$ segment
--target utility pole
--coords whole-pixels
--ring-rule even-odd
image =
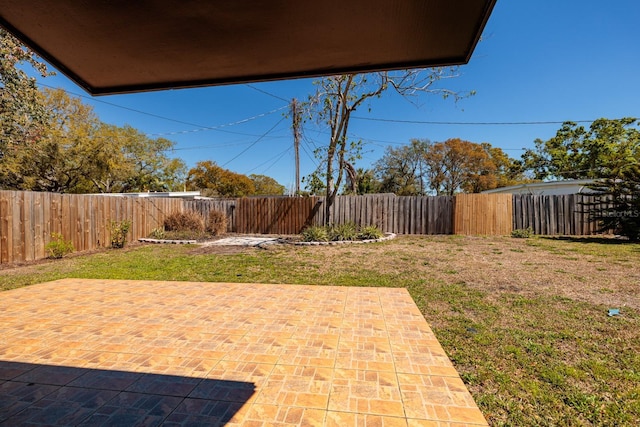
[[[293,98],[291,103],[292,126],[294,141],[295,163],[295,194],[297,197],[300,193],[300,168],[299,155],[300,133],[300,113],[298,109],[297,99]]]

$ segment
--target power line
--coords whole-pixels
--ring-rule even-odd
[[[288,150],[284,152],[270,165],[265,169],[263,170],[263,174],[264,174],[279,162],[285,154],[291,150],[289,148]]]
[[[92,102],[96,102],[111,106],[140,114],[173,122],[187,125],[197,127],[204,127],[204,126],[167,117],[151,113],[146,112],[132,108],[123,106],[99,99],[91,97],[81,94],[69,91],[63,88],[55,87],[42,83],[38,82],[37,84],[44,87],[51,89],[58,90],[62,90],[67,93],[78,97],[91,100]]]
[[[426,121],[412,120],[390,119],[365,117],[353,116],[350,118],[360,120],[373,121],[397,123],[414,124],[448,125],[496,125],[494,126],[503,125],[537,125],[560,124],[566,123],[567,121],[575,123],[591,123],[596,120],[576,120],[554,121],[533,121],[511,122],[464,122],[442,121]]]
[[[151,133],[147,135],[152,136],[163,136],[185,134],[205,131],[214,130],[219,130],[222,128],[241,124],[260,118],[265,117],[269,115],[277,112],[289,107],[290,106],[286,105],[254,116],[225,124],[215,126],[207,127],[203,127],[195,129],[181,131],[177,131],[162,133]]]
[[[274,94],[258,88],[250,84],[246,84],[244,85],[254,90],[264,94],[283,101],[289,103],[289,100],[283,98],[279,96]]]
[[[272,127],[264,133],[259,137],[245,149],[228,161],[222,165],[220,166],[223,167],[227,165],[239,157],[246,152],[255,145],[272,131],[281,123],[285,120],[285,117],[283,117]]]
[[[55,90],[62,90],[68,94],[99,103],[144,115],[197,128],[197,129],[189,131],[185,131],[182,133],[195,132],[205,130],[215,130],[221,132],[246,136],[250,136],[255,137],[260,135],[232,131],[220,128],[232,125],[233,124],[228,124],[211,127],[171,118],[120,105],[78,93],[72,92],[62,88],[51,86],[37,81],[37,85]],[[272,111],[246,119],[244,119],[233,123],[240,123],[264,116],[288,107],[288,103],[287,105]],[[157,136],[173,134],[174,133],[168,133],[164,134],[147,134],[151,136]],[[174,134],[180,133],[179,131]]]
[[[273,160],[282,156],[293,149],[291,147],[287,147],[284,151],[281,152],[261,163],[246,172],[248,174],[265,165]]]

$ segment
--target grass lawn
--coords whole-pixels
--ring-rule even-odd
[[[332,285],[404,287],[408,289],[471,391],[491,425],[640,425],[640,246],[607,239],[586,239],[432,236],[428,237],[400,237],[389,242],[365,245],[297,247],[289,245],[259,249],[200,248],[195,246],[140,246],[117,251],[113,250],[32,265],[0,269],[0,289],[4,290],[65,277],[278,283]],[[620,308],[621,316],[607,317],[608,308]]]

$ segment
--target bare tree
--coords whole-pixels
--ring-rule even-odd
[[[358,144],[349,145],[348,130],[352,113],[368,101],[381,97],[389,88],[411,101],[418,100],[420,96],[429,94],[457,100],[474,93],[462,93],[439,87],[438,82],[459,76],[457,67],[438,68],[380,72],[365,74],[352,74],[331,76],[320,79],[316,83],[318,87],[317,92],[309,98],[308,107],[312,117],[329,128],[330,132],[329,144],[322,153],[320,167],[326,168],[322,174],[326,182],[325,216],[327,223],[331,222],[331,209],[343,179],[344,173],[349,161],[349,155],[358,148]]]

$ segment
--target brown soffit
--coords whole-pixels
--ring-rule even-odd
[[[317,76],[344,73],[463,64],[468,62],[497,0],[325,0],[321,1],[287,0],[0,0],[0,23],[54,66],[92,94],[106,94]]]

